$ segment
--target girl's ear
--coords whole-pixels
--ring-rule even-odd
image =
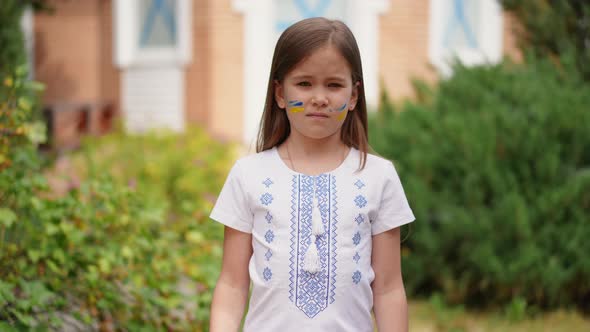
[[[282,84],[277,80],[274,80],[274,94],[275,100],[280,109],[284,109],[286,106]]]
[[[355,109],[358,99],[358,88],[360,84],[360,82],[358,81],[354,83],[350,100],[349,105],[349,111],[351,111]]]

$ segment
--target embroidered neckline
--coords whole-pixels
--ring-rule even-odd
[[[348,167],[358,154],[358,150],[354,147],[350,147],[348,152],[340,164],[335,168],[329,171],[314,175],[299,172],[289,167],[287,163],[282,159],[278,151],[278,147],[276,146],[269,150],[275,157],[280,166],[292,175],[296,175],[312,177],[317,177],[325,175],[335,175],[341,172]]]

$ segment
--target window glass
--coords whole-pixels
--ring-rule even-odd
[[[455,50],[468,49],[479,49],[478,23],[483,21],[479,18],[480,10],[480,1],[451,0],[449,5],[445,6],[446,11],[443,22],[444,26],[443,42],[443,46],[446,52],[444,53],[454,53]]]
[[[332,19],[338,19],[346,22],[346,10],[348,6],[348,0],[275,0],[275,29],[278,36],[289,26],[298,21],[306,18],[323,16]]]
[[[138,0],[139,24],[139,48],[160,47],[172,47],[176,46],[177,38],[178,0]]]

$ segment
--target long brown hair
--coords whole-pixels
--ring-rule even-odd
[[[286,112],[279,107],[274,96],[274,81],[282,82],[287,73],[295,66],[319,48],[329,45],[336,47],[349,64],[351,71],[353,84],[358,83],[358,98],[355,108],[343,123],[341,133],[341,141],[347,146],[357,148],[361,153],[361,159],[360,170],[365,167],[368,149],[367,114],[360,54],[355,38],[349,28],[341,21],[317,17],[303,20],[292,25],[282,33],[276,45],[273,57],[265,104],[258,133],[256,151],[261,152],[282,144],[290,134],[290,127]]]

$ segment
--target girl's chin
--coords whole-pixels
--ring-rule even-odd
[[[319,140],[323,140],[331,137],[337,134],[339,134],[339,130],[333,131],[328,131],[324,128],[320,129],[322,130],[309,130],[299,131],[299,134],[304,137],[310,139]]]

